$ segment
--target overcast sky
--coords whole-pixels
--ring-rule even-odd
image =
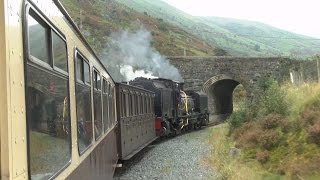
[[[215,16],[251,20],[261,22],[283,29],[301,34],[312,36],[320,39],[320,0],[162,0],[194,16]]]

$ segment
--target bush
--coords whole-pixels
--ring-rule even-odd
[[[264,131],[261,135],[260,137],[259,135],[259,144],[260,144],[262,148],[269,150],[271,150],[271,149],[279,144],[281,138],[281,134],[278,131],[274,130],[267,130],[269,131]]]
[[[278,127],[281,122],[283,118],[281,115],[272,113],[273,114],[266,115],[268,116],[263,117],[260,123],[262,127],[262,128],[266,129],[270,129]]]
[[[302,112],[299,121],[301,126],[305,128],[308,134],[309,140],[313,143],[320,145],[320,113],[318,109],[319,108],[309,107]]]
[[[310,108],[308,108],[304,110],[301,114],[300,118],[300,122],[301,122],[303,126],[307,126],[312,125],[317,121],[320,121],[320,112],[316,109]]]
[[[285,93],[280,87],[276,81],[273,81],[267,89],[263,92],[262,91],[262,96],[259,104],[260,106],[259,114],[263,115],[267,115],[273,113],[283,115],[287,115],[289,110],[288,105],[285,98]]]
[[[256,158],[259,162],[263,164],[267,162],[269,159],[269,152],[267,151],[260,151],[256,153]]]
[[[165,32],[166,31],[168,31],[167,26],[165,23],[160,23],[160,26],[159,24],[158,29]]]
[[[239,147],[249,148],[258,146],[257,145],[261,140],[261,136],[264,132],[258,125],[257,127],[249,129],[248,129],[241,135],[238,138]]]
[[[240,111],[232,113],[230,117],[229,116],[229,121],[228,121],[230,125],[230,128],[231,132],[235,129],[240,127],[241,125],[247,121],[246,112],[242,110],[240,110]]]
[[[314,143],[318,145],[320,145],[320,121],[317,121],[317,122],[313,124],[314,125],[308,127],[307,131],[310,139],[312,143]]]

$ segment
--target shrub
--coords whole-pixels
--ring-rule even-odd
[[[262,148],[269,150],[273,148],[274,147],[279,144],[281,137],[280,133],[278,131],[274,130],[269,130],[262,132],[260,137],[259,135],[259,144],[260,144]]]
[[[158,27],[159,30],[164,31],[168,31],[167,26],[165,23],[160,23]]]
[[[300,125],[301,126],[305,128],[308,134],[309,140],[313,143],[320,145],[320,113],[318,109],[319,108],[312,107],[308,107],[301,113],[299,121]]]
[[[316,121],[313,125],[308,127],[307,131],[310,139],[311,141],[312,142],[318,145],[320,145],[320,121]]]
[[[247,121],[246,114],[246,112],[242,110],[235,112],[230,116],[228,121],[230,125],[230,130],[231,132],[235,129],[240,127],[243,123]]]
[[[259,126],[255,126],[255,128],[247,129],[243,134],[238,137],[238,142],[240,147],[248,148],[255,147],[258,145],[261,138],[261,136],[264,132]]]
[[[259,111],[261,115],[265,115],[269,114],[274,113],[282,115],[287,115],[289,110],[288,105],[285,98],[285,93],[280,87],[276,81],[275,81],[261,94],[263,94],[260,101],[260,107],[261,107]]]
[[[269,159],[269,152],[267,151],[260,151],[256,153],[256,158],[259,162],[263,164],[267,162]]]
[[[262,127],[262,128],[266,129],[270,129],[278,127],[281,122],[283,117],[281,115],[272,113],[273,114],[266,115],[268,116],[263,117],[260,123]]]
[[[320,121],[320,112],[316,109],[310,108],[308,108],[304,110],[301,114],[300,118],[300,122],[301,122],[303,126],[313,125],[316,121]]]
[[[253,129],[259,128],[255,122],[247,122],[245,123],[240,127],[234,130],[233,134],[232,134],[234,139],[236,139],[236,140],[244,134]]]

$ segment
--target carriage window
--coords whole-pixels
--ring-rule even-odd
[[[28,36],[29,52],[32,56],[48,64],[50,64],[49,52],[48,39],[48,28],[47,28],[36,20],[37,19],[31,16],[33,15],[29,15],[28,18]]]
[[[115,107],[114,96],[115,98],[114,92],[115,94],[114,88],[116,87],[112,86],[111,87],[111,101],[110,99],[111,103],[111,114],[112,118],[111,119],[112,125],[114,125],[116,120],[115,117]]]
[[[136,112],[135,107],[136,107],[135,104],[136,104],[135,99],[135,94],[132,94],[131,99],[133,100],[131,100],[132,114],[133,116],[137,115],[134,113]]]
[[[136,115],[139,115],[138,106],[138,94],[136,94],[135,99],[135,104],[136,106],[135,111]]]
[[[128,98],[129,110],[129,116],[132,116],[132,94],[129,94]]]
[[[102,125],[103,127],[102,120],[102,109],[101,96],[101,92],[98,88],[102,85],[97,85],[101,83],[100,78],[100,76],[97,71],[94,70],[93,79],[94,88],[93,97],[94,115],[94,126],[95,138],[98,139],[102,133]]]
[[[67,50],[66,43],[53,31],[51,31],[52,37],[52,50],[54,61],[54,65],[59,68],[67,72],[68,72],[67,57]]]
[[[84,81],[83,72],[83,60],[81,56],[77,55],[76,64],[76,78],[81,81],[83,82]]]
[[[90,75],[90,67],[88,63],[84,61],[84,68],[83,66],[84,72],[84,82],[90,85],[91,84]]]
[[[139,114],[142,114],[141,110],[142,112],[142,97],[143,96],[139,95],[139,105],[138,106],[139,110]]]
[[[122,113],[124,118],[125,116],[126,118],[126,97],[125,93],[122,93],[122,98],[123,96],[122,101],[122,107],[123,113]]]
[[[108,98],[108,90],[107,92],[108,83],[104,78],[103,81],[103,117],[104,129],[105,133],[108,128],[108,123],[109,125],[108,121],[109,117],[108,119],[108,101],[109,103]]]
[[[90,82],[87,84],[85,84],[77,82],[76,85],[76,110],[77,118],[76,116],[77,121],[78,141],[78,145],[79,151],[80,153],[84,152],[91,143],[92,141],[93,134],[92,129],[91,108],[91,95],[90,78],[86,81]],[[76,69],[76,73],[78,77],[90,77],[88,64],[79,54],[77,54],[76,59],[76,64],[77,68]]]
[[[109,122],[110,122],[109,124],[110,128],[113,124],[114,118],[113,110],[114,106],[113,108],[114,105],[113,96],[114,98],[113,93],[113,88],[110,83],[108,88],[109,90]],[[128,111],[127,108],[126,110]]]
[[[101,79],[99,74],[97,77],[97,89],[100,90],[101,90]]]
[[[52,69],[50,70],[43,67],[43,63],[39,63],[39,66],[35,66],[29,61],[25,64],[26,81],[25,85],[26,95],[26,107],[29,143],[29,153],[30,167],[29,165],[31,179],[49,179],[57,173],[61,169],[67,165],[71,158],[71,136],[69,104],[68,76],[58,73]],[[49,54],[52,54],[48,47],[51,40],[48,36],[50,30],[49,26],[44,25],[41,20],[41,24],[37,21],[41,17],[37,17],[35,13],[30,10],[30,14],[28,17],[28,44],[30,56],[29,60],[35,58],[50,65],[50,59]]]

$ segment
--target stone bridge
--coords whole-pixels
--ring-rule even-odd
[[[213,114],[230,114],[233,110],[233,90],[241,83],[246,90],[247,96],[251,97],[253,88],[260,77],[267,75],[275,78],[279,80],[290,80],[290,72],[298,66],[297,61],[293,61],[287,58],[278,57],[270,58],[254,58],[232,57],[167,57],[173,65],[178,68],[185,82],[184,89],[202,91],[208,94],[209,98],[209,111]]]

